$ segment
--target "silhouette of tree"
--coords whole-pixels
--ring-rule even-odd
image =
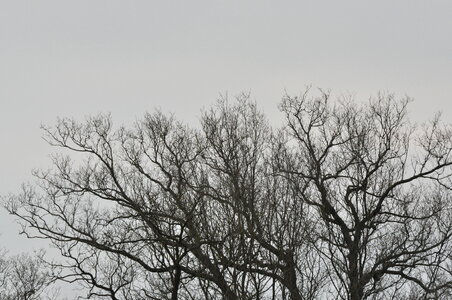
[[[60,251],[66,262],[52,265],[60,270],[56,278],[70,282],[82,282],[88,289],[87,298],[134,299],[415,299],[448,299],[452,287],[451,248],[452,227],[450,189],[452,134],[450,126],[442,124],[438,118],[422,126],[411,125],[407,117],[408,100],[397,101],[390,95],[379,95],[364,106],[349,99],[332,102],[328,93],[312,96],[307,92],[298,97],[284,97],[280,108],[285,117],[285,126],[277,130],[270,127],[267,120],[247,95],[242,95],[232,104],[223,99],[202,114],[200,127],[191,128],[160,112],[148,114],[132,128],[114,128],[110,116],[100,115],[80,123],[70,119],[60,119],[55,127],[44,127],[46,141],[62,150],[53,156],[54,169],[35,172],[38,185],[24,186],[22,193],[10,198],[8,210],[20,219],[28,236],[49,239]]]
[[[452,135],[451,126],[441,124],[438,117],[424,126],[411,126],[407,118],[408,99],[397,102],[390,96],[380,95],[362,107],[347,99],[333,105],[328,103],[329,95],[313,100],[304,95],[296,98],[287,97],[281,104],[288,126],[288,137],[284,144],[294,144],[287,152],[282,171],[289,177],[301,200],[313,209],[321,222],[316,233],[321,242],[317,244],[318,252],[327,262],[331,284],[341,299],[400,299],[407,290],[402,288],[409,282],[421,288],[426,298],[451,287],[451,241],[452,227],[450,189]]]
[[[0,299],[5,300],[50,300],[52,295],[56,294],[54,289],[51,294],[47,288],[52,282],[52,276],[50,268],[43,262],[43,252],[39,253],[35,256],[23,254],[12,256],[7,256],[4,250],[0,258]]]

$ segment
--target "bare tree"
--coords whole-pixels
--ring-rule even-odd
[[[418,127],[410,125],[406,115],[408,100],[394,101],[391,96],[380,95],[365,105],[360,106],[347,99],[334,104],[329,103],[329,95],[325,92],[320,98],[309,98],[307,94],[297,97],[286,97],[280,106],[287,120],[287,137],[282,170],[290,179],[302,201],[314,209],[313,211],[321,221],[316,231],[320,242],[316,247],[326,261],[326,266],[330,271],[330,282],[339,298],[355,300],[370,298],[400,299],[405,283],[412,283],[420,287],[429,298],[441,290],[450,290],[452,282],[450,263],[452,229],[450,183],[452,156],[452,133],[450,125],[442,125],[437,117],[429,124]]]
[[[4,250],[0,258],[0,299],[5,300],[43,300],[52,299],[51,297],[55,295],[56,290],[51,290],[47,288],[52,282],[52,278],[51,269],[43,262],[43,251],[34,256],[23,254],[12,256],[7,256]]]
[[[407,100],[396,101],[390,96],[380,95],[366,105],[359,105],[349,99],[331,103],[327,92],[312,98],[307,92],[299,97],[285,97],[280,107],[286,118],[286,125],[278,130],[271,129],[265,117],[244,94],[232,105],[224,98],[202,115],[200,129],[193,129],[159,112],[148,114],[131,129],[123,128],[114,129],[109,116],[96,116],[81,123],[68,119],[59,120],[55,127],[44,128],[48,143],[63,150],[53,157],[54,169],[36,172],[39,185],[25,186],[22,193],[10,199],[7,209],[20,219],[28,236],[50,239],[66,260],[53,266],[60,269],[57,278],[69,282],[82,282],[88,289],[87,298],[134,299],[351,299],[413,299],[410,291],[420,288],[424,298],[447,299],[451,289],[451,215],[450,182],[452,138],[450,128],[441,124],[438,118],[428,125],[416,127],[409,124],[406,114]]]

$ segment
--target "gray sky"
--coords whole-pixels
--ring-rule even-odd
[[[131,1],[100,0],[96,1],[29,0],[12,1],[0,0],[0,194],[4,195],[19,190],[21,182],[31,179],[30,169],[48,166],[50,149],[41,138],[40,123],[53,124],[57,116],[82,117],[101,112],[110,112],[117,123],[128,124],[157,106],[188,121],[195,121],[201,108],[212,104],[220,93],[236,94],[247,90],[271,118],[276,117],[276,107],[285,89],[291,94],[298,94],[307,85],[332,89],[333,94],[351,93],[363,101],[380,90],[393,92],[400,96],[408,95],[416,98],[411,107],[413,119],[422,119],[442,109],[446,120],[452,116],[452,0],[346,1]],[[18,228],[9,216],[0,212],[0,246],[15,252],[31,248],[29,241],[17,237]]]

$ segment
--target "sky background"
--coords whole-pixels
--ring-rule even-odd
[[[120,1],[110,0],[86,1],[40,0],[0,1],[0,196],[19,191],[21,183],[32,179],[30,169],[49,166],[49,154],[54,151],[41,138],[40,124],[54,124],[57,117],[72,117],[81,120],[86,116],[110,111],[116,124],[129,125],[146,112],[157,108],[174,113],[179,118],[188,122],[196,122],[201,110],[214,103],[221,93],[236,95],[243,91],[249,93],[271,120],[281,118],[276,107],[286,90],[291,95],[298,95],[307,85],[332,90],[333,95],[352,94],[359,101],[365,101],[379,91],[394,92],[399,98],[409,94],[415,100],[410,107],[412,120],[425,120],[441,109],[445,120],[450,121],[452,116],[452,1],[418,1],[414,0],[382,1],[215,1]],[[42,246],[17,236],[19,228],[2,209],[0,213],[0,247],[15,253]]]

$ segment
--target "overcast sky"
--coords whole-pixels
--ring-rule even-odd
[[[407,94],[416,100],[411,106],[412,116],[418,121],[441,109],[446,120],[452,118],[452,1],[417,1],[413,0],[383,1],[214,1],[124,1],[0,0],[0,195],[18,192],[21,182],[30,180],[31,168],[46,167],[49,163],[48,155],[52,151],[41,138],[40,124],[53,124],[58,115],[77,118],[101,112],[111,112],[116,124],[129,124],[144,113],[158,107],[190,122],[196,121],[201,108],[212,105],[220,93],[238,94],[242,91],[251,92],[252,96],[267,113],[269,118],[277,118],[277,105],[285,91],[295,96],[307,85],[333,90],[333,94],[350,93],[363,102],[380,90],[392,92],[401,97]],[[0,215],[0,246],[16,252],[30,249],[32,244],[17,236],[18,226],[2,211]]]

